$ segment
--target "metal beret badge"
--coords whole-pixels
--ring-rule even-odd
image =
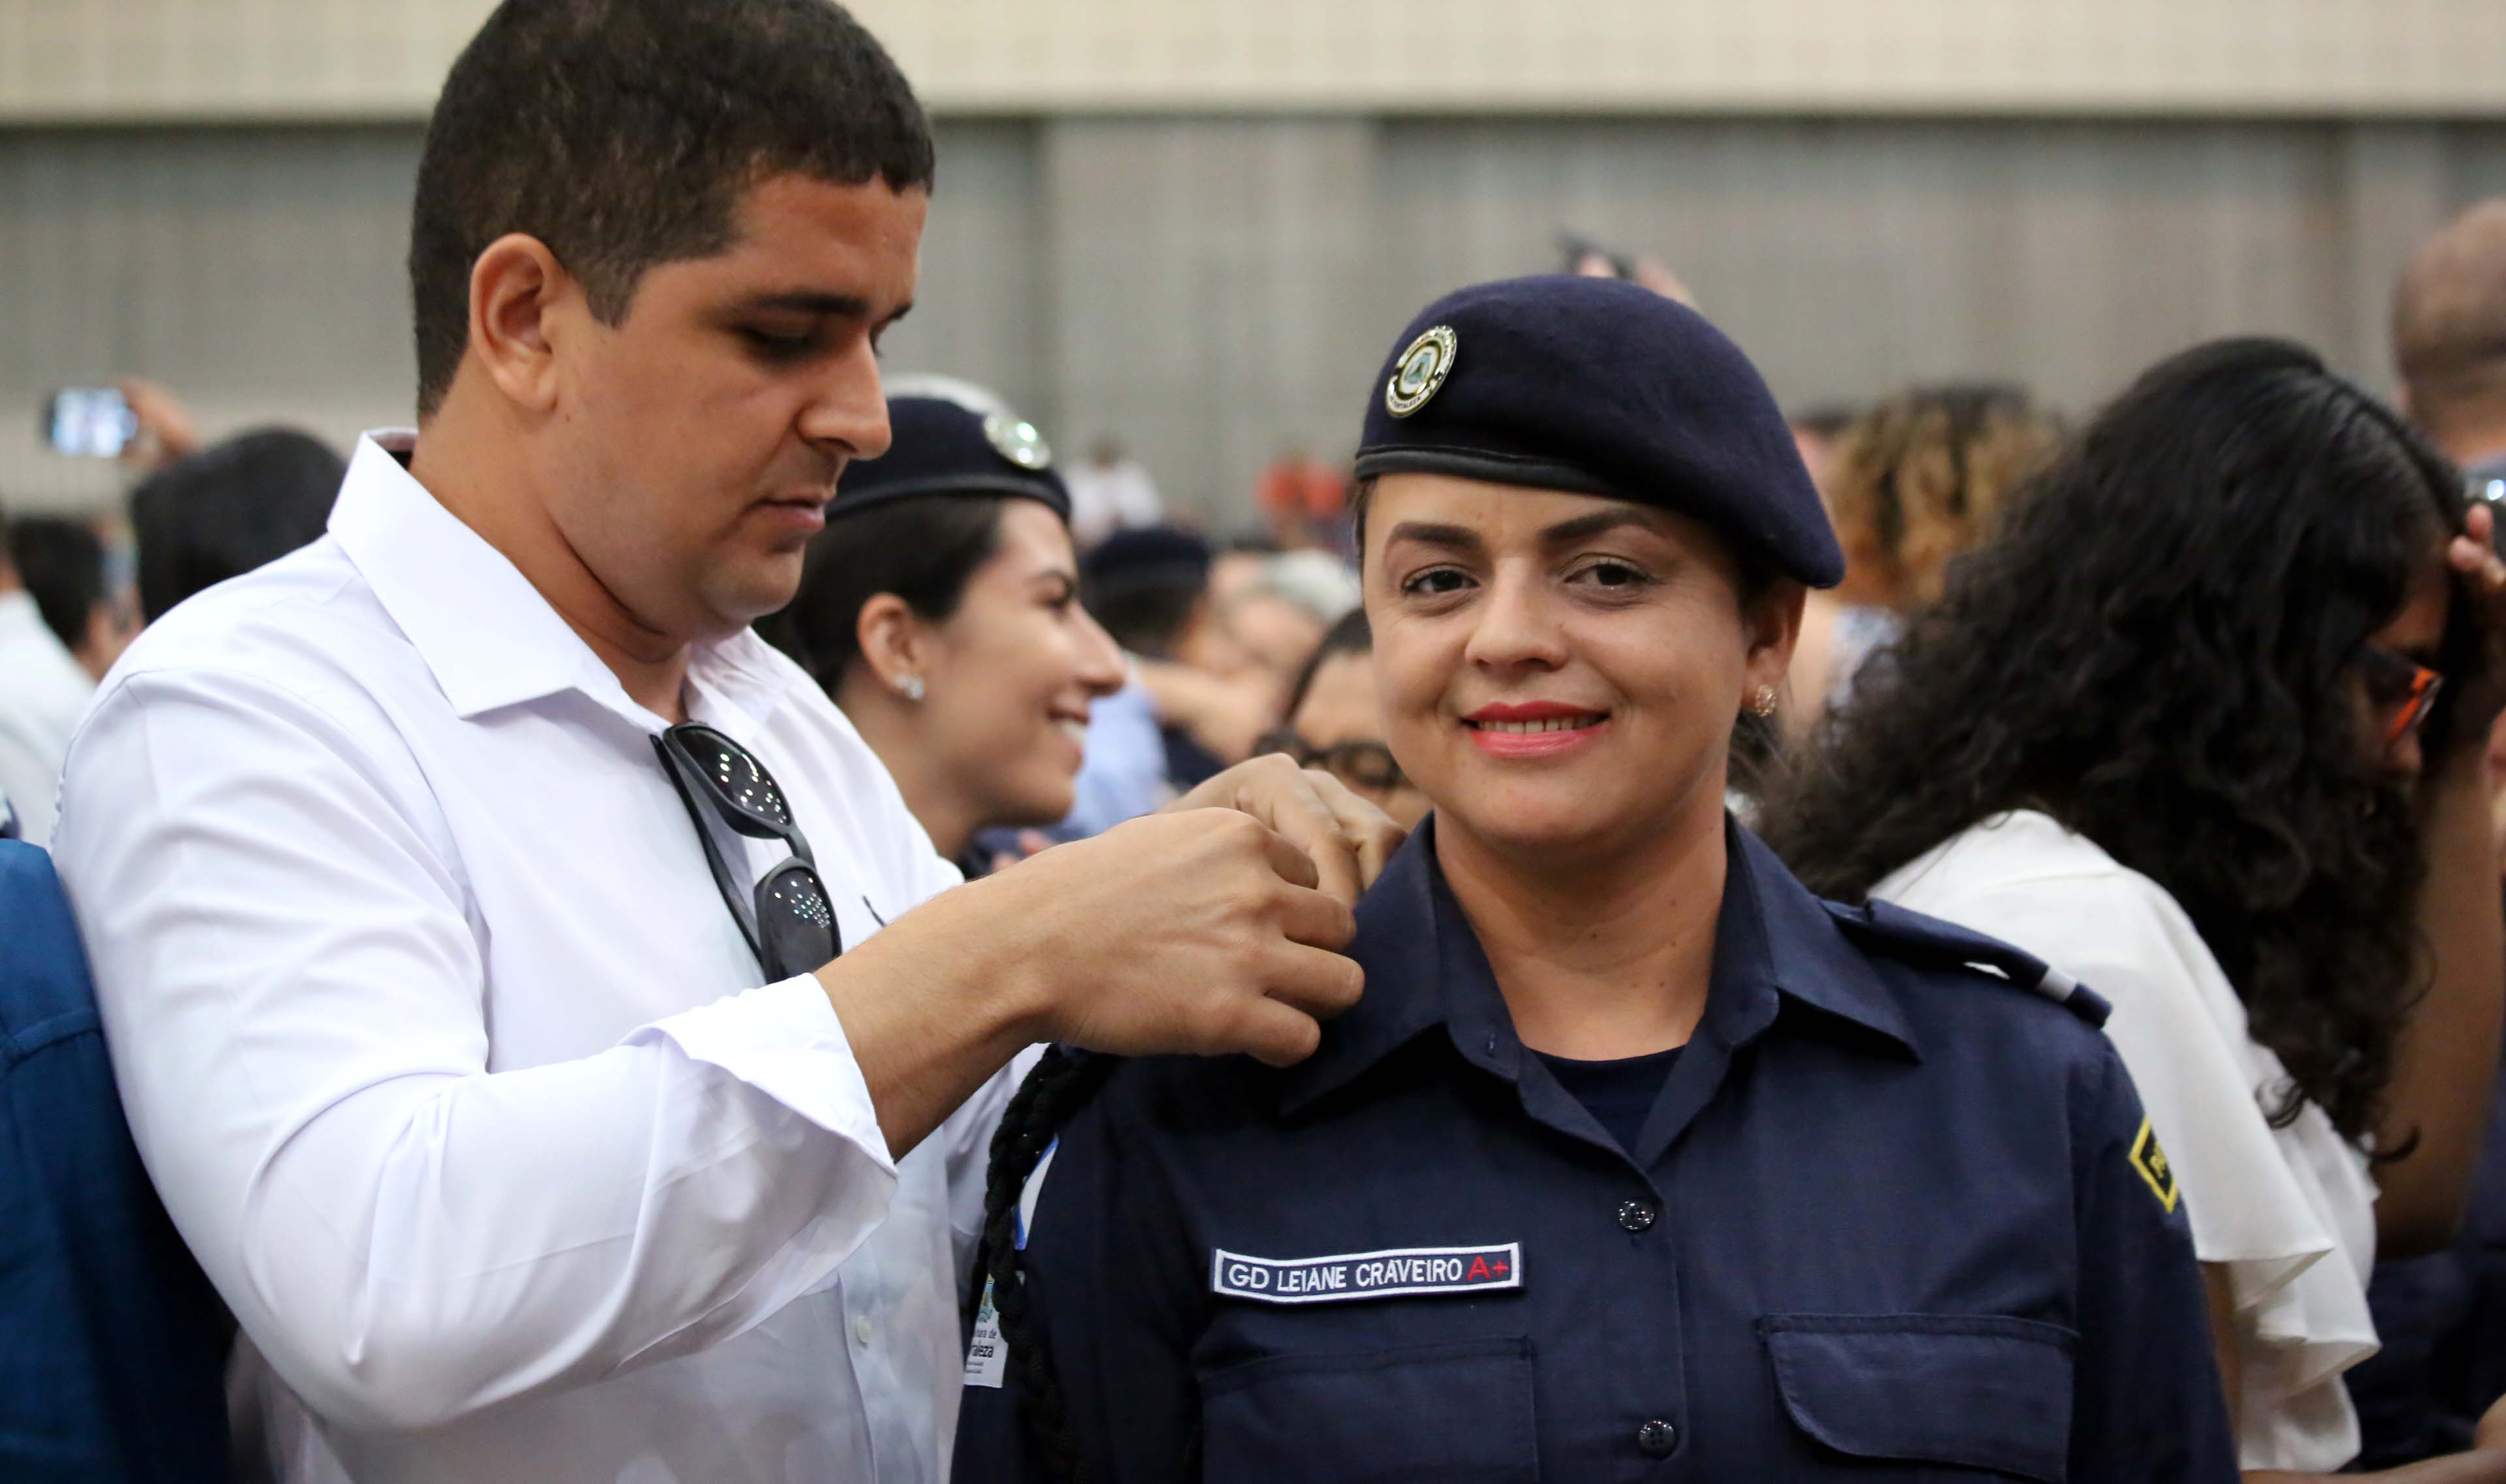
[[[985,416],[983,422],[983,431],[995,452],[1014,465],[1029,471],[1039,471],[1049,466],[1052,460],[1050,448],[1032,423],[1008,414],[994,412]]]
[[[1407,417],[1424,406],[1444,384],[1455,358],[1457,344],[1454,333],[1449,326],[1437,325],[1421,333],[1401,354],[1385,388],[1385,408],[1395,417]]]

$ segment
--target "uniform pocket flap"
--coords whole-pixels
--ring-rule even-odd
[[[1797,1427],[1829,1449],[1864,1459],[1927,1462],[2000,1471],[2050,1484],[2064,1484],[2072,1399],[2072,1331],[2055,1324],[1997,1316],[1768,1316],[1759,1322],[1784,1406]]]

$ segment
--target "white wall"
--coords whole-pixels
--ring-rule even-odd
[[[2506,116],[2506,6],[2495,0],[856,0],[854,10],[887,41],[935,111],[1034,112],[1150,110],[1185,112],[1659,111]],[[0,120],[421,118],[449,60],[489,8],[486,0],[0,0]]]
[[[1552,267],[1556,230],[1568,226],[1675,263],[1790,403],[1873,394],[1910,377],[2002,376],[2081,409],[2157,355],[2201,337],[2249,329],[2298,335],[2372,384],[2384,383],[2383,318],[2391,278],[2414,244],[2463,200],[2506,191],[2506,125],[2225,121],[1578,120],[1243,116],[946,121],[918,308],[890,341],[890,365],[965,375],[1000,387],[1069,450],[1109,429],[1135,445],[1184,506],[1236,520],[1260,464],[1284,443],[1345,452],[1377,360],[1413,310],[1456,283]],[[272,419],[306,423],[336,439],[410,416],[412,371],[402,262],[417,130],[403,126],[0,129],[0,500],[21,507],[107,505],[121,490],[116,469],[38,452],[35,408],[47,388],[132,371],[175,384],[216,432]]]

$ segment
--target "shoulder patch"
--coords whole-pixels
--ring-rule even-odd
[[[2180,1191],[2170,1164],[2157,1140],[2150,1121],[2145,1115],[2130,1149],[2129,1159],[2133,1169],[2148,1185],[2166,1212],[2172,1213],[2178,1202]]]
[[[1933,968],[1961,968],[1992,976],[2059,1003],[2092,1026],[2102,1028],[2110,1012],[2110,1004],[2074,979],[2014,946],[1950,923],[1875,899],[1859,906],[1822,900],[1841,928],[1872,952]]]

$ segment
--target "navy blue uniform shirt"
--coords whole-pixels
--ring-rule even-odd
[[[1360,905],[1353,954],[1367,969],[1367,994],[1298,1068],[1162,1058],[1124,1064],[1067,1126],[1030,1191],[1021,1281],[1091,1477],[1100,1481],[1719,1481],[2019,1479],[2088,1484],[2238,1479],[2196,1262],[2173,1185],[2120,1060],[2088,1018],[1965,962],[2033,963],[2010,950],[1908,913],[1837,909],[1812,897],[1754,837],[1736,827],[1704,1017],[1626,1151],[1521,1043],[1474,933],[1441,880],[1423,828]],[[1017,1413],[1020,1372],[970,1360],[954,1476],[985,1484],[1048,1477]]]

